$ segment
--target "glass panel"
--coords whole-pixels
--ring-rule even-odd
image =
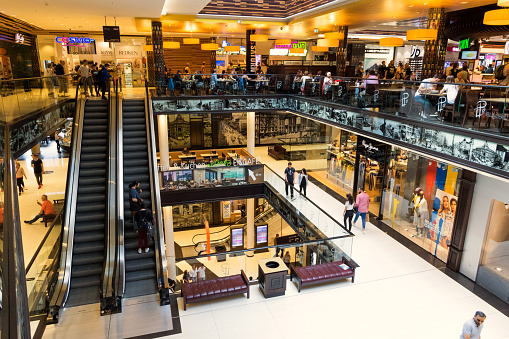
[[[507,226],[509,223],[509,213],[508,204],[494,199],[493,198],[486,240],[484,247],[484,254],[482,264],[483,266],[504,279],[509,280],[509,230]]]

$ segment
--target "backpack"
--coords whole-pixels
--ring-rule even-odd
[[[501,80],[505,79],[505,76],[504,78],[503,73],[505,65],[499,65],[496,69],[495,73],[495,77],[497,80]]]
[[[138,211],[139,215],[140,215],[140,219],[137,224],[139,228],[146,229],[149,231],[153,230],[153,226],[151,221],[147,219],[147,214],[148,210],[144,210],[145,213],[140,213],[143,211]]]

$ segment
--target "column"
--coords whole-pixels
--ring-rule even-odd
[[[339,28],[338,32],[343,33],[344,35],[344,39],[339,41],[339,47],[337,48],[336,55],[336,75],[339,76],[346,76],[346,67],[347,53],[348,31],[348,26],[339,26]]]
[[[158,134],[160,161],[160,165],[162,169],[166,169],[170,167],[169,152],[169,148],[168,125],[168,120],[166,115],[157,115],[158,123],[157,122],[158,129]]]
[[[212,74],[216,68],[216,51],[214,50],[215,51],[211,51],[210,58],[210,73]],[[210,40],[211,43],[216,43],[216,38],[212,37]]]
[[[30,46],[30,50],[32,62],[32,67],[33,75],[34,77],[38,77],[42,76],[41,68],[41,64],[39,52],[37,44],[37,36],[33,35],[29,35],[30,39],[31,39]]]
[[[254,217],[255,211],[254,202],[254,198],[249,198],[251,199],[246,199],[246,205],[247,227],[247,248],[252,250],[255,246],[255,240]],[[253,252],[247,252],[248,257],[249,256],[253,256]]]
[[[155,86],[155,76],[154,61],[153,52],[149,51],[147,51],[147,77],[146,81],[148,82],[148,86],[153,87]],[[146,45],[152,45],[152,37],[147,35],[146,40]]]
[[[156,90],[158,94],[165,94],[165,74],[164,55],[163,42],[162,27],[162,23],[158,21],[152,21],[152,38],[153,52],[154,66],[155,82]]]
[[[255,112],[248,112],[247,115],[247,149],[248,153],[252,156],[254,156],[255,152]]]
[[[165,236],[166,249],[166,253],[168,272],[168,277],[172,279],[172,280],[176,280],[176,270],[175,251],[174,240],[173,219],[172,206],[163,206],[163,220]]]
[[[256,70],[256,42],[253,42],[249,39],[251,34],[255,34],[255,30],[246,30],[246,69],[249,74],[254,74]]]
[[[434,74],[443,72],[448,39],[445,35],[446,15],[444,8],[430,8],[429,10],[427,26],[428,29],[438,29],[437,40],[427,40],[425,43],[425,47],[423,59],[422,79],[431,78]]]

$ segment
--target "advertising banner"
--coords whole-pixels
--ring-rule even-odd
[[[431,214],[431,222],[429,226],[428,238],[434,242],[437,247],[440,246],[445,249],[448,249],[447,245],[450,244],[450,239],[456,213],[458,198],[455,196],[440,189],[437,189],[433,206],[433,210]]]

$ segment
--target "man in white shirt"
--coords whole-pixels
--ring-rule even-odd
[[[483,312],[477,311],[472,319],[469,319],[463,326],[462,334],[460,335],[460,339],[481,339],[481,333],[483,328],[483,324],[486,318],[486,316]]]
[[[189,272],[190,277],[192,282],[196,282],[197,281],[198,269],[197,269],[195,264],[193,264],[191,270]]]
[[[440,77],[437,73],[431,78],[426,79],[421,82],[420,86],[415,94],[415,99],[414,97],[415,102],[423,103],[423,109],[421,113],[421,117],[425,118],[434,113],[434,109],[430,102],[425,97],[426,93],[430,93],[434,90],[436,90],[436,84],[432,84],[440,81]]]
[[[197,269],[198,273],[198,280],[200,281],[204,281],[206,278],[206,269],[204,265],[202,263],[201,266]]]
[[[82,80],[81,80],[85,90],[85,95],[89,96],[88,95],[88,88],[90,88],[90,92],[92,96],[95,96],[93,90],[92,83],[90,75],[90,70],[88,66],[88,62],[87,60],[83,60],[83,64],[79,67],[78,71]]]

